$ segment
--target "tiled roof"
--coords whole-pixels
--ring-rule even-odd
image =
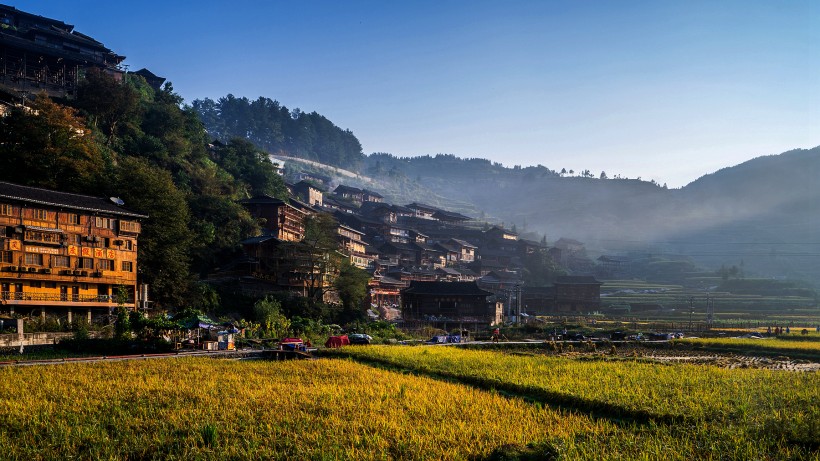
[[[556,278],[554,283],[557,284],[602,284],[595,277],[591,276],[560,276]]]
[[[450,295],[465,295],[488,296],[494,293],[480,289],[475,282],[439,282],[417,281],[411,281],[408,288],[402,290],[402,294]]]
[[[258,195],[248,199],[241,200],[240,203],[245,204],[267,204],[282,205],[286,203],[282,200],[268,195]]]
[[[240,244],[247,245],[253,245],[260,244],[266,242],[270,240],[279,240],[275,236],[267,235],[263,235],[261,236],[253,237],[243,240]]]
[[[452,212],[443,210],[437,210],[432,216],[436,218],[442,220],[446,220],[465,221],[473,219],[457,212]]]
[[[463,247],[474,248],[478,248],[478,247],[470,243],[463,240],[453,238],[451,241],[454,242]]]
[[[147,215],[131,211],[115,204],[111,199],[56,191],[45,189],[19,185],[6,182],[0,182],[0,198],[38,205],[82,211],[110,214],[138,218],[147,218]]]

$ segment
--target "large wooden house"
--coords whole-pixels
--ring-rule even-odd
[[[402,311],[402,318],[407,321],[424,321],[439,324],[447,323],[451,326],[471,326],[475,329],[493,324],[501,323],[502,317],[501,305],[487,299],[494,293],[480,289],[475,282],[440,282],[436,281],[426,282],[412,281],[407,288],[401,291]]]
[[[3,62],[0,66],[0,87],[21,94],[35,94],[44,92],[51,96],[61,97],[74,94],[84,73],[91,69],[99,69],[120,80],[124,73],[119,64],[126,58],[113,52],[98,41],[74,30],[74,26],[60,21],[28,13],[6,5],[0,5],[0,58]]]
[[[127,210],[120,199],[114,198],[109,199],[61,192],[0,182],[0,310],[9,313],[36,313],[45,317],[47,312],[71,318],[73,314],[81,313],[90,319],[93,310],[106,312],[120,303],[131,309],[137,307],[137,242],[141,229],[140,220],[148,216]]]
[[[260,220],[265,234],[274,236],[278,239],[284,241],[301,241],[304,237],[304,219],[306,215],[306,210],[291,203],[266,195],[259,195],[241,202],[253,217]]]

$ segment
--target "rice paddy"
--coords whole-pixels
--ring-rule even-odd
[[[725,369],[691,365],[666,365],[512,355],[498,352],[460,350],[447,347],[346,347],[342,356],[356,358],[282,362],[182,358],[103,363],[77,363],[0,369],[0,450],[3,459],[45,460],[50,459],[306,459],[498,459],[498,454],[524,453],[546,459],[818,459],[818,374]]]

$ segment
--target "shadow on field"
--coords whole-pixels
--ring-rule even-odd
[[[486,457],[475,458],[471,461],[551,461],[559,459],[559,453],[557,449],[548,443],[531,443],[526,445],[514,444],[509,444],[503,445],[497,448]]]
[[[346,354],[342,352],[335,351],[327,357],[346,358],[370,366],[382,369],[423,376],[442,381],[467,385],[484,391],[497,392],[511,398],[518,398],[537,405],[544,405],[557,410],[583,412],[593,419],[602,419],[615,423],[630,423],[642,425],[662,423],[671,424],[693,422],[680,415],[658,414],[643,410],[634,410],[606,402],[597,401],[566,394],[528,386],[524,386],[476,377],[469,377],[446,373],[425,371],[401,366],[387,360],[367,359]]]

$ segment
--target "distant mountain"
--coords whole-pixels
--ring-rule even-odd
[[[271,153],[307,159],[355,171],[360,177],[342,177],[325,170],[338,183],[370,188],[381,193],[392,203],[426,202],[487,221],[514,226],[520,231],[546,236],[549,242],[565,236],[584,241],[592,254],[623,254],[631,252],[688,256],[708,268],[741,265],[747,272],[770,276],[797,277],[820,283],[820,184],[820,147],[757,158],[704,176],[681,189],[670,190],[653,182],[619,178],[599,179],[587,172],[572,176],[541,166],[508,168],[485,159],[461,158],[451,155],[398,157],[382,152],[363,157],[358,140],[348,131],[340,129],[319,114],[291,111],[264,97],[254,101],[229,95],[216,102],[205,99],[194,104],[210,133],[223,138],[243,135]],[[318,168],[305,163],[287,162],[293,169]]]
[[[820,192],[820,151],[820,147],[758,158],[705,176],[681,189],[671,190],[654,183],[631,179],[602,179],[590,177],[566,177],[543,166],[508,168],[484,159],[463,159],[450,155],[399,158],[388,154],[373,154],[366,158],[361,173],[368,178],[368,185],[397,203],[427,200],[438,206],[447,207],[480,219],[514,225],[520,230],[547,236],[548,241],[569,237],[584,241],[592,254],[622,254],[633,252],[690,257],[708,269],[717,269],[722,265],[742,267],[749,274],[799,278],[815,282],[820,279]]]

